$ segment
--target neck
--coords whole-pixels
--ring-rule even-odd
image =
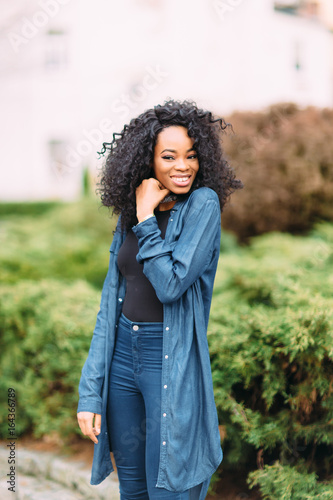
[[[169,194],[165,196],[165,197],[161,202],[158,207],[159,210],[161,211],[165,211],[171,209],[177,201],[178,197],[177,195],[171,192],[169,192]]]
[[[158,206],[158,210],[160,211],[164,211],[169,210],[175,205],[176,201],[175,199],[174,201],[172,201],[161,203]]]

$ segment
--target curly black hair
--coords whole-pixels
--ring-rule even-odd
[[[99,155],[104,155],[109,152],[102,170],[97,189],[101,197],[102,204],[113,208],[113,214],[121,214],[121,226],[127,230],[137,223],[136,210],[136,189],[144,179],[152,177],[154,150],[158,134],[165,128],[171,126],[184,126],[188,132],[188,136],[194,139],[193,148],[198,156],[199,170],[187,196],[195,189],[204,186],[209,187],[217,193],[222,211],[225,204],[231,193],[243,186],[242,182],[235,178],[235,174],[224,155],[221,137],[228,125],[222,118],[215,118],[210,111],[199,109],[193,101],[187,100],[182,102],[169,99],[162,105],[158,105],[144,112],[125,125],[121,133],[114,133],[112,143],[104,142]]]

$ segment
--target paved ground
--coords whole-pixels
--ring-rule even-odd
[[[115,471],[97,487],[89,484],[91,468],[91,447],[85,446],[81,454],[78,449],[75,454],[78,460],[55,452],[43,451],[32,446],[27,443],[27,447],[21,442],[17,448],[16,492],[8,491],[8,487],[6,474],[9,472],[8,453],[5,443],[0,443],[0,500],[108,500],[119,500],[119,487]],[[207,497],[207,500],[258,500],[262,498],[258,492],[248,490],[244,478],[239,478],[236,473],[234,478],[230,476],[223,477],[217,494]],[[89,455],[84,451],[89,449]]]
[[[37,451],[32,451],[19,446],[16,459],[16,485],[15,492],[8,491],[7,476],[9,472],[8,457],[8,451],[5,446],[1,444],[0,449],[0,496],[1,500],[106,500],[119,500],[119,487],[115,471],[99,486],[93,486],[89,485],[90,475],[90,470],[85,463],[73,461],[68,458],[52,453]]]

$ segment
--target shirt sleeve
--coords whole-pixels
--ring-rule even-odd
[[[177,241],[169,243],[162,239],[156,218],[151,218],[132,228],[138,239],[139,252],[137,256],[137,261],[143,264],[143,271],[153,286],[159,300],[163,303],[173,302],[182,296],[185,291],[202,275],[209,264],[216,244],[217,238],[220,233],[220,208],[217,196],[203,201],[198,200],[190,206],[185,218],[183,227]]]
[[[102,399],[101,395],[105,374],[105,337],[107,330],[107,324],[108,302],[112,270],[111,263],[113,260],[113,256],[116,239],[114,238],[110,248],[110,255],[108,271],[103,285],[99,310],[97,315],[96,322],[90,347],[87,359],[83,367],[79,384],[79,400],[77,412],[86,411],[99,414],[102,414]],[[121,222],[118,220],[116,232],[119,228]]]

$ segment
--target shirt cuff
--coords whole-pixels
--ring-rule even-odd
[[[132,230],[136,235],[138,239],[155,229],[159,229],[158,226],[156,217],[154,216],[155,217],[151,217],[132,227]]]
[[[78,404],[77,413],[82,412],[89,412],[98,414],[102,414],[102,405],[100,401],[92,399],[82,398],[84,399],[80,399]]]

